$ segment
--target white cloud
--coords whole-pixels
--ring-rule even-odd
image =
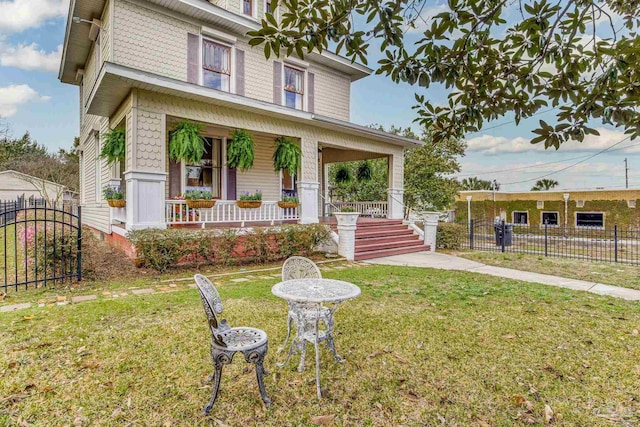
[[[500,136],[484,135],[467,140],[467,152],[474,152],[486,155],[491,155],[507,153],[514,153],[531,152],[536,151],[540,152],[545,150],[544,143],[535,144],[531,144],[529,139],[523,137],[509,138]],[[600,136],[590,135],[586,136],[583,142],[571,141],[561,144],[560,151],[565,152],[592,151],[598,151],[606,148],[616,143],[625,138],[624,132],[603,128],[597,128]],[[640,147],[637,146],[624,151],[629,153],[636,152],[640,152]],[[555,150],[551,148],[548,150]]]
[[[29,28],[37,27],[49,19],[61,17],[65,16],[68,12],[69,0],[0,0],[0,33],[10,33],[23,31]]]
[[[32,102],[41,101],[45,102],[51,99],[49,96],[41,96],[36,90],[25,84],[20,85],[12,85],[5,87],[0,87],[0,116],[5,118],[15,115],[20,105]]]
[[[55,51],[49,52],[39,49],[35,43],[28,45],[21,44],[16,47],[12,46],[4,46],[0,44],[0,65],[8,67],[14,67],[26,70],[37,70],[53,72],[58,70],[61,58],[62,50],[62,45],[59,45]]]
[[[421,10],[419,17],[415,17],[414,21],[413,26],[407,29],[410,33],[414,32],[419,33],[423,33],[427,28],[431,26],[431,22],[435,16],[439,14],[450,10],[446,4],[438,4],[438,5],[427,7]]]

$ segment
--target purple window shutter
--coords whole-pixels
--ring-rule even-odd
[[[227,200],[237,200],[237,171],[235,168],[231,168],[227,167],[227,180],[226,184],[227,188]],[[228,142],[227,145],[228,147]]]
[[[308,109],[307,107],[308,112],[314,113],[315,106],[314,91],[314,77],[315,77],[313,73],[308,73],[308,85],[307,92]]]
[[[275,60],[274,64],[274,92],[273,103],[278,105],[282,105],[282,63]]]
[[[187,82],[197,84],[199,83],[199,51],[200,37],[197,35],[189,33],[188,35],[187,58]]]
[[[244,62],[245,56],[245,52],[236,48],[235,55],[236,71],[235,69],[236,76],[236,87],[235,85],[236,94],[244,96],[245,94],[245,67]]]
[[[170,159],[169,168],[169,197],[173,198],[177,196],[181,193],[181,163],[176,162]]]

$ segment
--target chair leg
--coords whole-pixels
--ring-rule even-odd
[[[262,359],[255,362],[256,376],[261,396],[262,399],[266,406],[269,407],[271,406],[271,399],[267,396],[264,384],[263,375],[266,374],[266,370],[264,368]]]
[[[223,364],[216,361],[215,363],[214,382],[213,387],[212,396],[209,402],[205,407],[203,411],[203,415],[208,415],[211,411],[216,400],[220,384],[222,373]]]

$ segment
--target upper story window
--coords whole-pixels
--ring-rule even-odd
[[[304,89],[304,80],[305,72],[301,70],[287,66],[284,66],[284,84],[283,88],[284,92],[284,106],[301,110],[303,109]]]
[[[203,85],[210,88],[226,91],[230,92],[231,70],[231,48],[227,46],[207,40],[203,40],[203,60],[202,64],[203,72]]]
[[[243,13],[246,15],[253,16],[253,0],[242,0],[243,8]]]

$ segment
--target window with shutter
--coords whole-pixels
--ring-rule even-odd
[[[285,106],[301,110],[303,109],[304,89],[304,71],[288,66],[284,66],[284,85],[283,89],[284,101]]]
[[[211,88],[230,92],[231,66],[231,48],[227,46],[207,40],[203,40],[203,50],[202,61],[203,77],[202,81],[204,86]]]

